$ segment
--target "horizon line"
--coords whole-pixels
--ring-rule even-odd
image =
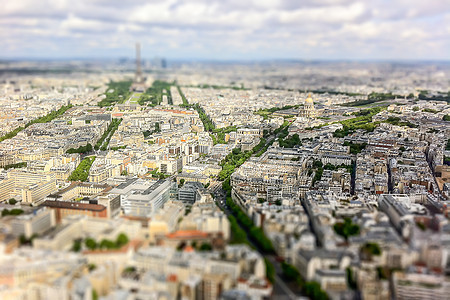
[[[407,59],[399,58],[263,58],[253,59],[243,58],[241,59],[237,58],[233,59],[207,58],[169,58],[161,56],[155,56],[153,57],[141,57],[141,60],[146,60],[163,59],[169,62],[191,62],[214,63],[247,63],[270,62],[378,62],[401,63],[410,63],[427,62],[434,63],[438,62],[443,63],[450,63],[450,58],[444,58],[440,59],[430,58]],[[4,58],[0,57],[0,63],[11,62],[55,62],[84,61],[117,61],[125,59],[131,61],[135,61],[134,57],[117,56],[119,57],[111,57],[107,58],[103,57],[64,57],[59,58],[39,57],[10,57]]]

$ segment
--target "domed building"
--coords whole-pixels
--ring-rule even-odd
[[[317,115],[317,113],[315,109],[313,99],[311,98],[311,94],[309,94],[307,100],[306,98],[304,106],[300,109],[299,108],[298,117],[305,118],[315,118]]]

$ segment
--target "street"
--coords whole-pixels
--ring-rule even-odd
[[[253,242],[246,231],[248,242],[265,258],[270,262],[271,262],[275,269],[275,281],[273,285],[272,299],[292,299],[292,300],[301,298],[302,296],[296,294],[285,284],[283,280],[280,276],[282,276],[282,271],[281,262],[277,261],[275,255],[268,254],[264,254],[258,246],[258,245]],[[214,194],[216,205],[218,205],[227,216],[232,214],[229,208],[226,204],[226,198],[225,193],[221,188],[217,188]]]

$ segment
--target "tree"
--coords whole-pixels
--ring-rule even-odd
[[[315,299],[324,300],[328,299],[328,296],[325,291],[322,290],[319,283],[314,281],[310,281],[312,282],[307,282],[304,287],[304,291],[306,295],[312,299]]]
[[[124,233],[120,233],[117,238],[116,240],[116,244],[119,248],[125,245],[129,242],[129,240],[128,236]]]
[[[93,148],[91,144],[89,142],[87,145],[78,147],[79,148],[71,148],[66,151],[66,153],[70,154],[77,153],[84,153],[91,152]]]
[[[360,249],[360,253],[361,259],[366,260],[372,260],[373,256],[380,256],[382,252],[380,247],[377,243],[371,242],[366,242]]]
[[[82,244],[80,239],[75,240],[73,242],[72,251],[77,252],[79,252],[81,249]]]
[[[26,238],[26,237],[23,233],[21,236],[20,234],[19,240],[21,245],[22,245],[26,244],[31,245],[34,239],[38,236],[37,234],[33,234],[30,238]]]
[[[90,250],[95,250],[97,247],[97,243],[94,239],[90,238],[87,238],[85,241],[85,246]]]
[[[346,218],[345,217],[344,222],[340,222],[336,223],[333,227],[335,231],[338,235],[340,235],[345,238],[346,242],[347,241],[349,236],[358,235],[360,231],[360,229],[358,225],[353,223],[350,218]]]
[[[250,229],[250,235],[252,238],[252,240],[256,242],[263,251],[263,252],[268,253],[272,253],[274,252],[274,248],[271,241],[266,237],[262,229],[258,227],[254,226]]]
[[[207,243],[202,243],[199,249],[199,251],[211,251],[212,249],[212,248],[211,244]]]
[[[124,271],[125,273],[129,273],[136,272],[136,267],[132,266],[129,266],[125,268]]]
[[[450,167],[450,157],[448,157],[444,156],[444,160],[443,161],[445,165],[449,165]]]
[[[4,209],[1,214],[2,216],[6,216],[10,215],[15,216],[22,214],[24,211],[21,209],[11,209],[13,210]]]
[[[11,205],[15,205],[18,201],[13,198],[12,198],[8,200],[8,203]]]
[[[19,238],[19,241],[21,245],[23,245],[27,243],[28,241],[28,240],[25,236],[24,234],[21,234]]]
[[[89,171],[95,159],[95,156],[91,157],[87,157],[83,159],[83,160],[78,166],[71,174],[68,179],[68,180],[73,181],[78,181],[76,180],[83,181],[87,181],[89,175]]]
[[[373,255],[377,256],[381,255],[382,252],[380,246],[376,243],[372,242],[368,242],[362,246],[362,250],[366,251]]]
[[[116,131],[122,120],[123,119],[113,119],[110,123],[105,131],[100,138],[96,143],[94,147],[95,150],[100,150],[104,151],[106,150],[110,140],[115,131]]]
[[[74,106],[70,105],[66,105],[68,106],[63,106],[59,109],[57,111],[53,111],[46,115],[42,117],[33,120],[29,122],[23,126],[21,126],[6,134],[2,136],[0,136],[0,142],[14,137],[20,132],[26,128],[36,123],[45,123],[49,122],[58,117],[62,115],[69,109]]]
[[[109,250],[117,248],[116,245],[116,243],[112,241],[107,239],[104,239],[100,242],[99,247],[99,248],[103,249],[107,249]]]
[[[443,121],[450,121],[450,115],[444,115],[443,117]]]
[[[356,154],[361,153],[363,149],[365,149],[367,145],[367,143],[361,143],[361,144],[345,141],[344,144],[344,146],[349,146],[350,148],[350,153],[352,154]]]
[[[403,121],[401,118],[397,117],[389,117],[388,119],[383,122],[398,126],[404,126],[412,128],[417,128],[419,125],[414,124],[408,121]]]
[[[352,269],[349,267],[347,267],[346,270],[347,283],[348,285],[352,290],[356,290],[357,288],[357,283],[354,277]]]
[[[100,107],[110,106],[115,104],[116,102],[120,102],[124,101],[129,98],[130,94],[131,94],[130,87],[132,83],[132,81],[123,81],[115,82],[111,81],[108,85],[107,91],[105,94],[106,97],[96,104]]]
[[[315,160],[313,163],[313,167],[315,168],[319,168],[323,167],[323,163],[319,160]]]
[[[177,251],[181,251],[187,246],[186,242],[182,242],[178,244],[176,248]]]
[[[266,276],[268,280],[272,283],[276,282],[275,281],[275,274],[276,272],[274,267],[272,263],[266,258],[264,258],[264,260],[266,268]]]
[[[232,151],[233,155],[237,155],[241,153],[241,149],[239,148],[234,148]]]
[[[289,281],[297,281],[300,276],[300,274],[298,270],[293,266],[283,261],[281,265],[282,267],[283,276]]]
[[[6,170],[13,168],[22,168],[27,167],[27,162],[19,162],[21,163],[9,164],[4,166],[3,168]]]
[[[320,181],[323,174],[323,168],[321,167],[319,167],[315,173],[315,174],[313,178],[312,183],[314,186],[315,182]]]
[[[246,234],[238,224],[234,216],[230,215],[228,217],[230,224],[230,230],[232,234],[230,240],[230,244],[244,244],[248,243],[247,236]]]
[[[301,146],[302,144],[298,134],[295,134],[291,136],[291,137],[284,140],[281,138],[279,139],[279,143],[280,147],[287,148],[292,148],[295,146]]]

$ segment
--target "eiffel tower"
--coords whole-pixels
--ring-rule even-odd
[[[132,85],[130,88],[131,91],[138,92],[144,92],[146,89],[145,83],[145,79],[142,73],[141,61],[140,46],[140,42],[136,43],[136,71],[134,80]]]
[[[142,83],[143,79],[141,65],[140,45],[140,44],[141,43],[136,43],[136,69],[135,78],[134,82],[140,84],[138,83]]]

